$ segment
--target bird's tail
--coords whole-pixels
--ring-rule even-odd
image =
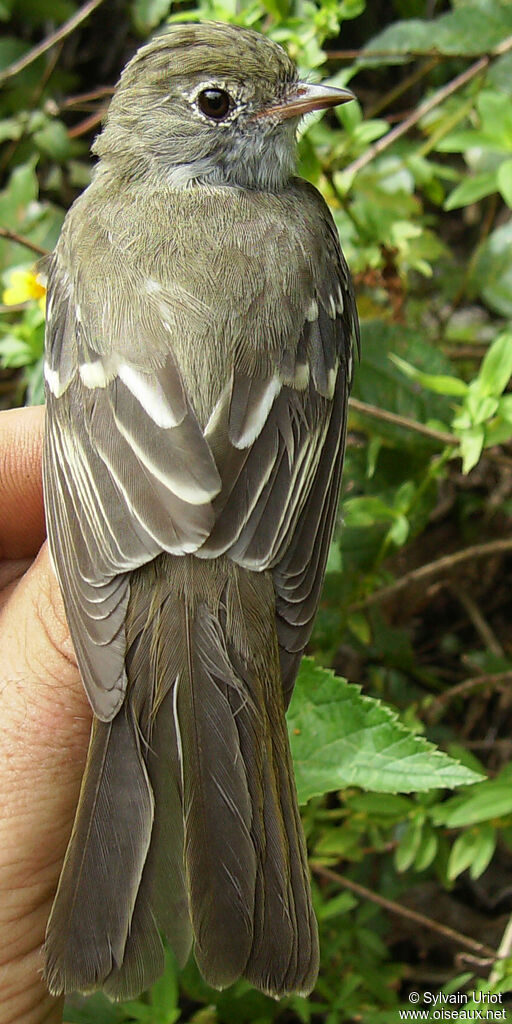
[[[46,945],[46,977],[53,993],[102,989],[117,1000],[133,997],[151,984],[163,969],[162,936],[169,942],[180,962],[185,962],[193,939],[197,962],[206,982],[221,989],[243,976],[258,988],[274,996],[311,991],[318,971],[318,941],[286,728],[274,622],[272,583],[265,574],[248,572],[223,559],[212,561],[164,556],[132,576],[127,638],[129,691],[123,707],[111,724],[95,721],[78,810],[47,932]]]

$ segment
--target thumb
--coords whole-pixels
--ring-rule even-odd
[[[79,677],[57,583],[44,545],[39,555],[17,585],[12,586],[0,612],[0,651],[2,656],[0,755],[0,944],[3,964],[12,964],[0,987],[0,1004],[10,1011],[1,1019],[30,1020],[30,1009],[49,999],[40,975],[40,948],[72,824],[88,742],[91,714]],[[17,1009],[11,1017],[12,1005]]]

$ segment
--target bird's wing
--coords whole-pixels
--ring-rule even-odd
[[[88,261],[82,259],[85,242],[75,226],[65,229],[50,268],[46,357],[47,431],[44,471],[49,540],[86,689],[97,716],[108,721],[121,705],[126,683],[124,621],[129,598],[129,571],[165,552],[211,558],[224,554],[248,569],[272,571],[285,692],[288,700],[317,605],[336,508],[342,458],[356,316],[350,279],[330,214],[317,192],[302,182],[286,202],[269,196],[267,210],[247,196],[202,193],[180,199],[180,216],[189,202],[187,236],[172,235],[173,253],[142,235],[165,221],[164,212],[148,226],[110,215],[110,230],[120,221],[125,248],[113,250],[107,233],[98,227]],[[215,381],[226,382],[205,412],[205,396]],[[145,265],[132,258],[135,226]],[[233,206],[238,204],[239,231],[233,227]],[[296,211],[310,215],[306,229]],[[154,247],[162,256],[147,264]]]
[[[121,704],[126,684],[124,623],[129,597],[129,572],[164,551],[180,555],[196,550],[210,533],[214,519],[212,500],[220,488],[220,479],[210,451],[182,385],[179,373],[170,350],[150,374],[110,345],[108,355],[101,356],[90,335],[91,316],[79,306],[73,282],[58,256],[53,256],[49,274],[45,375],[47,398],[46,437],[44,464],[45,501],[50,550],[64,597],[70,629],[88,694],[96,715],[105,721],[113,717]],[[115,331],[115,323],[104,328]]]
[[[311,291],[304,293],[304,317],[299,343],[294,339],[280,353],[272,375],[259,376],[235,370],[204,431],[221,472],[222,488],[213,502],[216,519],[211,534],[196,554],[201,558],[226,554],[239,564],[256,571],[271,570],[276,598],[277,628],[286,705],[290,699],[300,658],[310,635],[319,597],[337,506],[344,451],[349,388],[351,382],[354,343],[358,344],[358,326],[351,280],[331,217],[323,203],[318,202],[318,212],[323,218],[324,251],[311,279]]]

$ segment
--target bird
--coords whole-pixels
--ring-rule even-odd
[[[241,977],[273,998],[312,991],[319,971],[318,934],[285,718],[301,658],[311,633],[337,510],[345,443],[348,397],[359,334],[353,287],[330,210],[318,190],[295,174],[297,127],[303,115],[354,99],[350,91],[303,81],[282,46],[255,31],[219,22],[173,24],[137,51],[122,73],[93,151],[98,159],[91,183],[70,209],[49,262],[45,360],[46,418],[43,471],[49,549],[61,590],[80,673],[93,711],[91,737],[76,814],[49,920],[44,947],[44,976],[52,994],[101,990],[114,1001],[137,997],[163,972],[166,944],[182,966],[192,950],[205,982],[221,990]]]

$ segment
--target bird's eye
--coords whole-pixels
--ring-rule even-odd
[[[229,111],[232,105],[231,97],[226,91],[215,88],[208,88],[199,93],[197,100],[199,108],[203,114],[215,120],[220,120],[224,118]]]

